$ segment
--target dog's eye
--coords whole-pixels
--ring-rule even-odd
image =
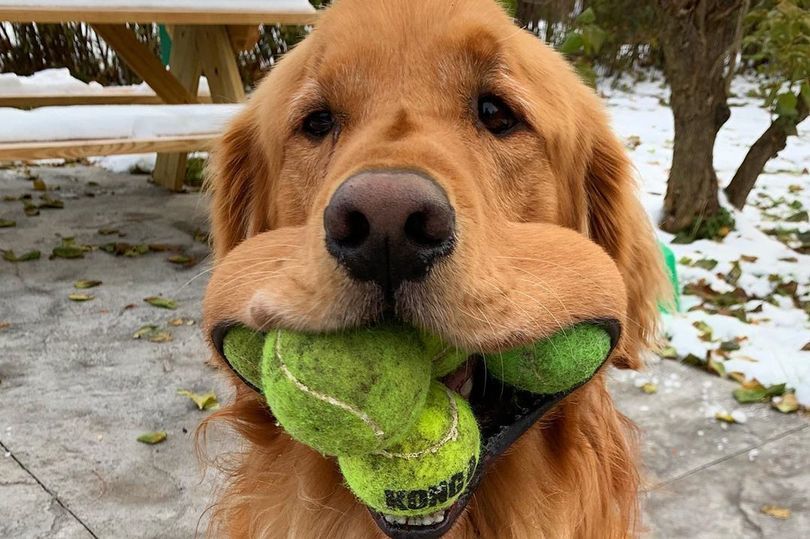
[[[321,138],[325,136],[333,129],[335,122],[334,118],[331,112],[327,110],[319,110],[309,114],[304,120],[302,126],[303,131],[308,135],[315,138]]]
[[[490,94],[479,97],[478,104],[478,117],[483,126],[492,133],[496,135],[505,135],[519,124],[519,120],[515,112],[500,97]]]

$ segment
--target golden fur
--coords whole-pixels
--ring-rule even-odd
[[[652,230],[637,199],[628,158],[610,130],[601,103],[557,54],[514,26],[493,0],[384,0],[371,5],[365,0],[339,0],[325,13],[313,34],[286,56],[254,93],[247,107],[231,125],[216,151],[210,178],[216,269],[205,301],[206,327],[233,320],[258,328],[273,325],[320,331],[373,322],[380,313],[379,290],[348,278],[324,250],[323,210],[340,183],[361,170],[417,168],[440,182],[457,212],[459,242],[452,257],[435,268],[424,283],[406,283],[396,297],[401,318],[439,333],[449,342],[472,349],[496,349],[532,340],[574,320],[610,313],[624,322],[623,336],[612,362],[619,367],[639,368],[643,351],[653,344],[658,302],[665,292],[665,280]],[[447,537],[588,538],[626,537],[635,533],[637,522],[637,458],[632,425],[615,409],[601,374],[537,423],[490,468],[467,510]],[[234,377],[236,401],[210,418],[228,422],[248,443],[225,467],[230,477],[214,508],[209,534],[218,537],[380,537],[367,511],[346,489],[334,462],[293,441],[278,427],[261,399]],[[498,140],[476,125],[474,101],[483,90],[503,96],[524,117],[527,127]],[[341,132],[318,143],[306,138],[297,128],[306,113],[327,104],[339,116]]]

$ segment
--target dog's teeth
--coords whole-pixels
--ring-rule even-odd
[[[400,525],[404,525],[407,523],[407,519],[404,517],[395,517],[394,520],[395,523]]]
[[[389,523],[391,524],[395,523],[395,517],[388,515],[383,515],[384,520]]]

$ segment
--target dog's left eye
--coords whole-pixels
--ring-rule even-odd
[[[334,127],[335,122],[334,117],[330,111],[326,110],[319,110],[309,114],[304,120],[302,126],[303,131],[308,135],[315,138],[321,138],[327,135]]]
[[[508,133],[516,126],[520,123],[517,114],[498,96],[490,94],[479,96],[478,105],[478,116],[481,123],[487,130],[496,135],[504,135]]]

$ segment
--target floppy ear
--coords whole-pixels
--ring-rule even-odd
[[[627,322],[622,347],[615,356],[614,364],[621,368],[638,368],[642,366],[641,351],[656,346],[659,305],[672,297],[670,284],[665,272],[663,258],[649,219],[637,196],[637,187],[630,162],[623,147],[608,126],[607,120],[600,121],[594,117],[594,129],[586,175],[586,193],[588,209],[588,225],[590,237],[605,249],[617,264],[626,286],[628,298]]]
[[[246,238],[275,227],[276,209],[274,205],[278,177],[284,158],[284,145],[288,102],[302,75],[309,48],[305,41],[284,57],[254,92],[244,109],[231,123],[213,151],[207,174],[207,188],[212,194],[212,233],[215,255],[219,259]]]

